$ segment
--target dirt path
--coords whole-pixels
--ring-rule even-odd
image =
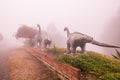
[[[8,65],[7,67],[8,63],[8,54],[9,56],[8,51],[6,51],[0,50],[0,80],[9,80],[8,73]]]
[[[27,52],[26,52],[22,49],[16,47],[19,47],[14,45],[10,42],[11,43],[6,43],[6,41],[4,45],[4,43],[0,43],[0,80],[60,80],[60,79],[55,72],[52,71],[45,65],[40,61]]]
[[[10,67],[8,67],[10,75],[9,74],[10,80],[60,80],[60,78],[52,71],[45,65],[43,64],[44,63],[38,60],[34,57],[28,53],[21,49],[22,50],[19,50],[11,52],[11,55],[9,57],[9,62],[8,60],[9,65],[8,66]]]
[[[11,80],[9,79],[8,68],[8,62],[9,52],[13,49],[17,47],[11,43],[11,40],[10,42],[3,40],[4,41],[0,41],[0,80]]]

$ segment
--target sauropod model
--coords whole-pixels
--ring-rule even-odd
[[[70,33],[69,29],[66,27],[65,26],[64,31],[68,32],[67,33],[67,53],[70,53],[75,54],[76,53],[76,49],[77,47],[81,47],[82,53],[86,53],[86,43],[92,43],[92,44],[104,47],[118,48],[120,48],[119,46],[110,45],[105,43],[103,43],[96,41],[91,37],[87,35],[83,34],[79,32],[76,32]]]

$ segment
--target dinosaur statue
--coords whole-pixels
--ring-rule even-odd
[[[39,29],[38,33],[36,34],[33,40],[34,46],[36,47],[40,47],[42,42],[41,29],[40,25],[38,23],[37,26]]]
[[[44,41],[44,46],[46,49],[48,45],[50,48],[50,46],[52,42],[52,41],[47,38],[45,38]]]
[[[76,53],[76,49],[78,46],[81,47],[82,53],[86,53],[86,49],[85,46],[86,48],[86,43],[92,43],[92,44],[104,47],[118,48],[120,48],[119,46],[110,45],[105,43],[103,43],[96,41],[91,37],[87,35],[77,32],[70,33],[69,29],[66,27],[65,26],[64,31],[67,31],[67,53],[70,53],[75,54]]]

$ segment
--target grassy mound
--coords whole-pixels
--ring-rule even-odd
[[[120,79],[120,61],[118,61],[114,59],[108,57],[94,52],[89,52],[86,54],[81,54],[75,57],[73,57],[69,55],[64,55],[58,58],[57,59],[57,60],[70,65],[72,66],[80,69],[82,73],[95,75],[96,77],[97,75],[100,80],[118,80]],[[116,75],[119,79],[115,79],[116,77]],[[108,78],[108,77],[112,79],[106,79]],[[112,78],[111,77],[112,75]]]
[[[66,49],[64,48],[60,48],[54,45],[52,48],[48,48],[47,51],[49,53],[59,54],[60,53],[65,53]]]
[[[100,77],[98,80],[120,80],[120,73],[110,73],[106,74]]]

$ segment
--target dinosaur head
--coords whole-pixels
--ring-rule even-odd
[[[65,26],[64,31],[68,30],[67,26],[66,28]]]
[[[39,26],[41,25],[37,24],[38,27],[41,27]]]

